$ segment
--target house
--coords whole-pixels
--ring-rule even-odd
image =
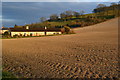
[[[29,26],[24,27],[26,28],[9,28],[9,31],[12,38],[14,35],[23,36],[37,36],[48,35],[61,34],[62,34],[61,29],[59,28],[45,28],[47,27],[43,28],[29,28]]]
[[[5,32],[9,31],[9,28],[5,27],[2,27],[2,29],[0,29],[0,34],[4,34]]]

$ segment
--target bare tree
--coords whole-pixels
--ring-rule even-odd
[[[17,24],[16,25],[15,23],[14,28],[17,28]]]
[[[80,13],[80,15],[82,15],[86,12],[82,10],[81,10]]]
[[[79,17],[80,13],[76,12],[73,12],[75,17]]]
[[[65,12],[68,17],[73,15],[73,11],[70,10]]]
[[[66,18],[66,14],[65,13],[61,13],[60,15],[61,19]]]
[[[117,7],[118,4],[113,2],[113,4],[112,2],[110,6],[112,7],[113,14],[116,15],[117,14],[118,16],[118,12],[115,11],[118,9],[118,5]]]
[[[106,7],[106,5],[104,4],[98,4],[97,7],[98,8]]]
[[[99,16],[103,16],[105,12],[104,13],[106,5],[104,4],[98,4],[97,7],[97,15]],[[108,16],[108,11],[107,14]]]
[[[42,17],[40,18],[41,22],[47,21],[46,20],[46,18],[44,17]]]
[[[110,6],[112,6],[117,5],[117,3],[112,2]]]
[[[57,20],[58,19],[58,15],[57,14],[53,14],[50,16],[50,20]]]

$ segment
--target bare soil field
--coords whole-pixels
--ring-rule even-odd
[[[54,36],[41,37],[29,38],[9,39],[3,39],[2,42],[2,47],[3,55],[2,53],[3,61],[3,69],[13,73],[17,76],[28,78],[114,78],[118,78],[118,73],[119,69],[118,62],[118,18],[117,18],[98,24],[82,28],[77,28],[73,30],[77,33],[75,34],[68,35]]]

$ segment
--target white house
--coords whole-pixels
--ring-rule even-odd
[[[48,35],[61,34],[62,34],[61,29],[59,28],[45,28],[47,27],[43,28],[29,28],[29,26],[24,27],[26,28],[9,28],[10,34],[13,38],[14,35],[23,36],[35,36]]]

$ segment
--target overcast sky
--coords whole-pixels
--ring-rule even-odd
[[[2,5],[2,16],[1,15],[0,13],[0,18],[2,17],[2,22],[2,24],[6,27],[11,27],[15,25],[15,24],[20,25],[28,24],[37,22],[41,21],[39,19],[40,17],[44,17],[48,18],[51,14],[58,14],[58,15],[62,12],[66,11],[67,10],[71,10],[79,12],[82,10],[83,10],[87,13],[91,13],[94,8],[96,8],[96,7],[100,2],[3,2]],[[109,3],[111,2],[104,3],[106,2],[101,2],[103,3],[107,5],[111,4]],[[15,0],[11,0],[13,1]]]
[[[120,0],[0,0],[3,2],[118,2]]]

